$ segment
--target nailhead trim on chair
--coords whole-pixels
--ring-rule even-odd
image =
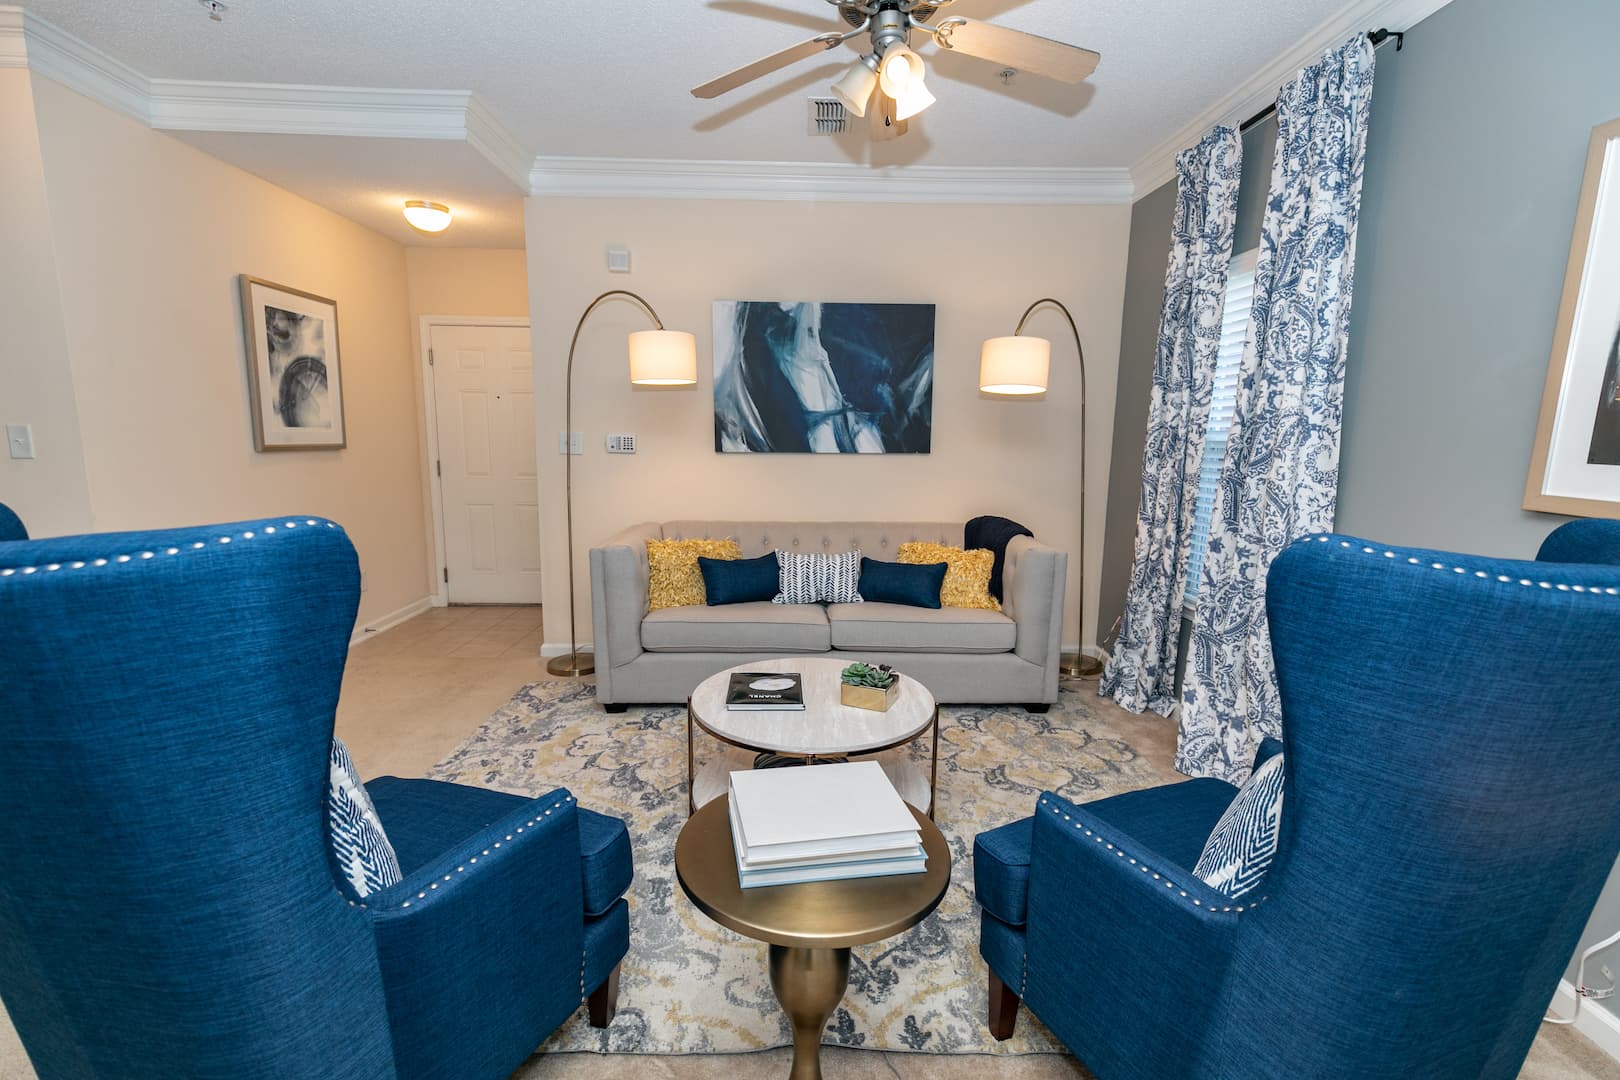
[[[529,820],[524,827],[520,827],[515,830],[519,834],[526,828],[534,826],[555,809],[573,800],[570,795],[552,804],[551,808],[546,809],[534,819]],[[439,886],[438,881],[429,885],[427,890],[419,891],[415,899],[425,899],[429,891],[436,890]],[[475,856],[469,859],[467,864],[455,867],[455,873],[463,873],[466,865],[477,864],[479,856]],[[489,848],[483,849],[481,856],[490,856],[492,850],[502,848],[502,842],[496,842]],[[401,903],[401,908],[408,908],[412,905],[410,899]],[[446,873],[441,880],[450,881],[452,876]],[[509,841],[514,838],[514,834],[507,834],[505,840]],[[582,982],[583,980],[583,960],[582,962]]]
[[[1123,850],[1108,842],[1081,823],[1072,821],[1071,815],[1065,814],[1055,806],[1051,806],[1044,797],[1038,801],[1040,806],[1050,806],[1051,813],[1072,824],[1075,829],[1083,831],[1084,835],[1093,839],[1096,843],[1101,844],[1121,858],[1128,858],[1129,864],[1138,866],[1143,873],[1150,873],[1154,881],[1163,881],[1166,888],[1178,892],[1182,898],[1190,899],[1195,906],[1211,911],[1242,913],[1247,910],[1251,910],[1267,900],[1269,896],[1263,896],[1244,905],[1223,906],[1218,908],[1211,904],[1206,907],[1199,898],[1192,896],[1183,888],[1178,887],[1174,882],[1153,871],[1144,863],[1140,863],[1133,857],[1128,857]]]
[[[100,568],[115,562],[121,564],[130,562],[137,558],[148,560],[155,558],[158,553],[150,549],[132,554],[123,554],[86,561],[80,560],[65,564],[53,563],[42,566],[32,566],[0,568],[0,577],[8,577],[17,574],[30,575],[40,571],[52,572],[68,569]],[[254,540],[261,532],[267,536],[278,531],[276,525],[266,525],[257,530],[248,530],[239,535],[241,540]],[[310,518],[302,523],[308,526],[323,525],[327,528],[338,528],[334,522]],[[161,553],[167,556],[179,555],[183,549],[170,546]],[[234,538],[229,535],[217,537],[218,544],[230,544]],[[192,543],[189,550],[197,550],[207,547],[206,542],[198,541]],[[290,530],[298,527],[300,522],[286,521],[282,527]]]
[[[1587,586],[1519,578],[1516,583],[1522,587],[1536,586],[1543,589],[1597,595],[1620,596],[1620,587],[1595,585]],[[1429,568],[1440,570],[1450,570],[1457,574],[1469,574],[1469,568],[1462,566],[1449,566],[1445,563],[1436,561],[1428,564]],[[1474,577],[1489,580],[1492,576],[1487,570],[1471,570]],[[1500,583],[1511,584],[1516,580],[1508,575],[1497,574],[1494,579]],[[1405,560],[1412,565],[1423,566],[1423,559],[1410,556]],[[1364,545],[1359,551],[1366,554],[1379,554],[1378,549]],[[1329,543],[1332,538],[1326,535],[1314,537],[1316,543]],[[1397,558],[1399,553],[1385,549],[1381,554],[1386,558]],[[1340,540],[1339,546],[1346,549],[1353,549],[1354,545],[1349,541]]]

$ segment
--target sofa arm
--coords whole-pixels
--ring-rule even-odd
[[[1037,803],[1032,843],[1028,916],[1026,998],[1032,1010],[1099,1076],[1170,1076],[1197,1057],[1198,1030],[1182,1010],[1153,1006],[1170,1000],[1209,1001],[1218,996],[1240,920],[1264,898],[1230,899],[1081,807],[1048,792]]]
[[[441,1076],[446,1062],[455,1061],[462,1075],[507,1076],[580,1004],[584,922],[578,821],[573,797],[563,788],[524,804],[387,889],[366,898],[376,937],[399,1077]]]
[[[662,537],[662,529],[657,523],[643,523],[624,530],[589,552],[593,643],[599,700],[611,702],[612,669],[633,661],[641,652],[641,622],[648,609],[649,573],[645,541]]]
[[[1067,554],[1028,537],[1016,537],[1007,545],[1003,578],[1004,609],[1017,623],[1015,654],[1050,671],[1054,699],[1060,654]]]

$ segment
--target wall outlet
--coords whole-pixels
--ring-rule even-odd
[[[557,453],[561,455],[571,454],[576,455],[583,455],[583,432],[573,432],[570,440],[567,433],[559,432],[557,438]]]
[[[31,425],[25,424],[8,424],[5,429],[10,457],[14,459],[35,459],[35,452]]]
[[[608,453],[617,454],[636,454],[636,437],[632,432],[606,435],[606,449]]]

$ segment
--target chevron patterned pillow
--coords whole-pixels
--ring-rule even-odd
[[[345,745],[334,735],[331,746],[327,814],[329,841],[334,859],[356,899],[400,882],[402,875],[395,852],[387,837],[374,805],[359,776]]]
[[[1226,896],[1239,898],[1257,886],[1271,863],[1277,848],[1284,791],[1284,756],[1277,752],[1252,773],[1214,827],[1193,870],[1195,876]]]
[[[835,603],[858,603],[863,601],[858,589],[861,555],[859,550],[835,554],[816,554],[793,553],[778,549],[776,553],[779,564],[779,590],[772,603],[785,604]]]

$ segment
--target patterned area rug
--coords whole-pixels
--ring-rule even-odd
[[[535,796],[566,785],[585,807],[627,818],[634,847],[635,881],[629,893],[631,946],[623,965],[617,1018],[605,1032],[590,1029],[581,1009],[540,1050],[659,1054],[738,1053],[791,1045],[791,1034],[769,987],[765,946],[713,924],[687,901],[674,878],[674,839],[686,819],[684,707],[634,707],[616,716],[600,709],[590,683],[558,681],[525,686],[429,776]],[[961,706],[942,709],[938,822],[953,852],[952,884],[934,915],[901,936],[853,950],[848,991],[830,1023],[823,1043],[895,1051],[1012,1055],[1061,1052],[1057,1041],[1024,1010],[1013,1039],[998,1044],[986,1030],[986,968],[978,952],[978,914],[973,901],[972,842],[977,833],[1027,815],[1043,789],[1082,801],[1162,782],[1169,777],[1103,722],[1089,697],[1066,687],[1048,715],[1035,715],[1015,706]],[[908,749],[926,769],[929,742],[925,736]],[[698,756],[722,750],[699,732]]]

